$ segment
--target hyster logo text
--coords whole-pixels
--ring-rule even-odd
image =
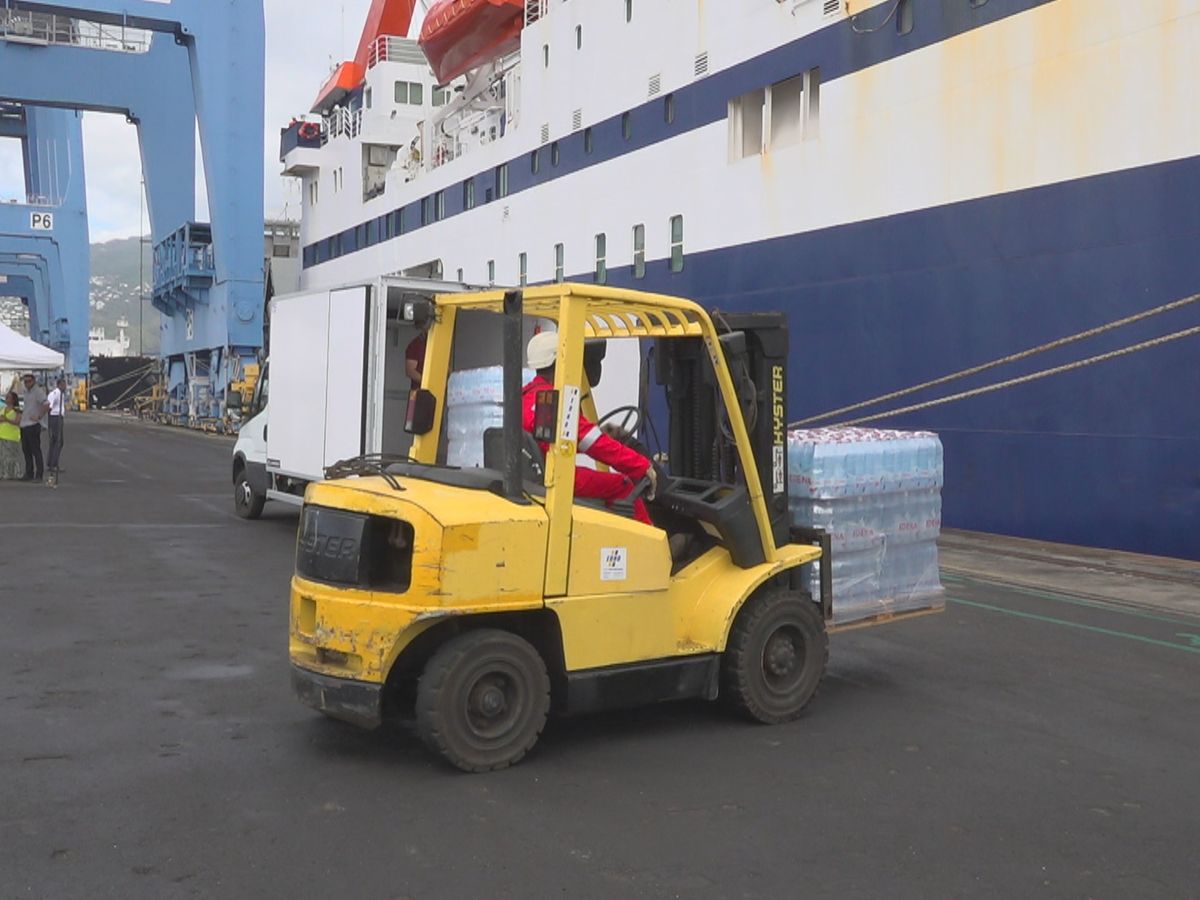
[[[772,402],[774,443],[772,458],[772,491],[777,496],[783,494],[786,488],[786,464],[785,443],[786,433],[784,391],[784,367],[776,365],[772,370],[772,380],[773,398]]]
[[[353,559],[357,555],[358,543],[355,539],[349,538],[330,537],[319,535],[302,536],[300,543],[303,551],[309,556],[348,560]]]
[[[784,376],[783,366],[774,366],[772,372],[773,403],[774,441],[776,445],[782,446],[785,442]]]

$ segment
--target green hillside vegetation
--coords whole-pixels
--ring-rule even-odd
[[[160,315],[149,303],[152,277],[152,258],[149,243],[143,245],[142,260],[139,264],[139,238],[135,237],[91,244],[91,287],[92,327],[104,327],[107,337],[116,339],[118,332],[117,321],[124,317],[129,323],[130,354],[139,355],[138,327],[139,297],[143,297],[140,355],[156,355],[159,349]],[[143,288],[139,290],[139,277],[144,277]]]

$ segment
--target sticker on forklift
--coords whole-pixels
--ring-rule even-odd
[[[560,440],[564,442],[576,442],[578,438],[578,428],[581,399],[581,389],[577,386],[566,385],[563,389],[560,423]]]
[[[776,445],[773,449],[773,493],[776,495],[783,494],[785,487],[786,472],[785,457],[785,448],[780,445]]]
[[[600,549],[600,578],[601,582],[614,581],[623,581],[627,579],[627,547],[609,547]]]

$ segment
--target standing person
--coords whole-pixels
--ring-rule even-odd
[[[54,390],[50,392],[47,401],[50,446],[46,465],[49,471],[48,484],[53,487],[57,487],[59,480],[59,468],[60,456],[64,441],[64,426],[67,401],[67,387],[65,378],[59,376]]]
[[[0,411],[0,480],[21,480],[23,469],[23,456],[21,448],[20,410],[18,408],[18,394],[10,390],[6,395],[4,404]]]
[[[35,376],[29,372],[23,379],[26,390],[20,424],[21,432],[21,443],[25,464],[24,481],[42,482],[44,473],[44,462],[41,444],[41,422],[48,411],[45,391],[36,384]]]

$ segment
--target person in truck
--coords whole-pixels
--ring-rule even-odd
[[[611,506],[612,502],[627,497],[641,478],[648,477],[651,483],[647,496],[653,499],[657,476],[651,460],[610,436],[581,414],[579,418],[577,450],[615,471],[603,472],[579,466],[575,469],[575,497],[599,499]],[[554,332],[541,332],[532,338],[527,347],[527,365],[536,371],[536,376],[524,386],[522,400],[523,429],[531,435],[534,431],[537,394],[554,390],[555,367],[559,335]],[[647,525],[654,524],[643,501],[639,498],[634,505],[634,518]],[[544,454],[550,445],[538,442]]]

